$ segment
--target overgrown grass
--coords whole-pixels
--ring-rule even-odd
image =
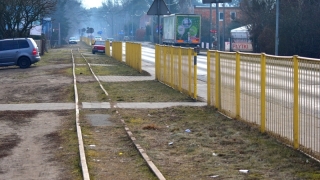
[[[45,66],[51,64],[67,64],[71,63],[71,53],[70,55],[71,50],[62,48],[58,48],[60,49],[49,49],[47,54],[45,51],[45,54],[41,56],[41,60],[40,61],[36,63],[38,66]]]
[[[109,98],[113,101],[120,102],[190,102],[195,101],[188,96],[177,91],[157,81],[138,81],[136,82],[114,82],[102,83],[104,87],[109,94]]]
[[[137,151],[131,141],[127,136],[123,127],[115,116],[117,116],[114,110],[84,110],[80,112],[81,125],[86,149],[86,156],[90,173],[90,177],[93,179],[104,179],[106,176],[109,179],[148,179],[153,180],[157,179],[150,171],[147,165]],[[89,119],[86,116],[92,114],[107,114],[112,117],[107,121],[113,122],[111,126],[92,126]]]
[[[160,109],[120,109],[98,110],[82,110],[80,114],[82,131],[86,148],[86,152],[91,178],[96,179],[101,179],[106,175],[111,179],[118,179],[139,177],[141,179],[155,179],[125,133],[123,126],[119,123],[119,119],[124,119],[136,138],[136,143],[141,145],[167,179],[206,179],[216,174],[222,179],[319,179],[320,173],[320,164],[310,158],[280,143],[273,137],[259,133],[259,130],[242,122],[226,118],[210,107],[175,107]],[[136,82],[104,82],[103,85],[110,96],[106,97],[97,82],[84,82],[78,83],[80,101],[86,101],[135,102],[187,102],[194,101],[190,97],[156,81],[140,81]],[[134,70],[124,64],[103,55],[86,55],[89,63],[107,65],[109,66],[92,66],[97,75],[109,75],[136,76]],[[85,116],[91,114],[107,114],[111,115],[110,121],[115,124],[111,126],[94,127]],[[77,66],[76,74],[83,77],[92,75],[87,66]],[[239,169],[246,169],[250,172],[246,174],[239,173]],[[72,70],[68,69],[66,74],[72,74]],[[78,174],[77,167],[73,170]]]
[[[219,175],[219,178],[226,179],[317,179],[320,174],[320,164],[312,159],[297,151],[280,143],[276,139],[265,134],[259,133],[259,130],[242,122],[224,117],[218,113],[211,107],[177,107],[173,108],[141,110],[119,110],[119,112],[137,139],[136,143],[145,148],[148,154],[167,179],[206,179],[213,175]],[[240,168],[249,170],[249,174],[243,174],[239,173]]]
[[[77,85],[79,97],[79,101],[82,102],[105,102],[109,101],[107,96],[106,96],[104,92],[101,88],[98,82],[89,82],[87,83],[78,83]]]
[[[76,117],[74,111],[61,111],[59,112],[60,116],[65,116],[65,120],[63,121],[60,129],[58,134],[61,147],[60,147],[58,151],[56,151],[55,155],[59,160],[63,162],[62,166],[63,166],[65,170],[63,172],[64,179],[81,180],[82,178],[82,170],[80,164],[80,159],[77,132],[75,124],[75,121]]]

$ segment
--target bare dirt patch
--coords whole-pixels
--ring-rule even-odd
[[[0,81],[1,85],[0,98],[0,103],[3,104],[28,103],[69,102],[72,100],[71,98],[66,96],[71,89],[72,82],[72,78],[63,74],[60,69],[70,68],[70,65],[51,65],[49,66],[30,66],[32,67],[27,69],[11,68],[2,68],[0,71],[1,78]]]
[[[27,179],[81,179],[81,173],[76,171],[79,170],[78,155],[78,143],[71,140],[77,140],[76,133],[74,126],[75,118],[71,115],[75,112],[57,111],[0,111],[0,179],[10,179],[14,180]],[[62,49],[52,49],[49,53],[42,57],[40,62],[26,69],[21,69],[17,67],[0,67],[0,104],[15,104],[73,102],[73,78],[65,72],[72,67],[70,51],[65,51]],[[68,124],[70,120],[71,124]]]
[[[1,131],[0,136],[0,148],[1,146],[0,155],[0,175],[1,179],[25,179],[27,174],[27,179],[60,179],[61,175],[62,175],[59,163],[53,159],[55,159],[54,153],[60,149],[57,147],[53,146],[53,140],[49,138],[51,134],[56,134],[61,123],[62,117],[57,116],[52,112],[33,112],[33,116],[30,117],[30,112],[6,112],[9,114],[14,113],[14,117],[5,115],[0,118],[1,125],[0,126]]]

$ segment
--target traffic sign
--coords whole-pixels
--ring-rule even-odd
[[[169,11],[167,6],[163,0],[154,0],[154,1],[150,7],[147,13],[147,15],[170,15],[170,11]]]

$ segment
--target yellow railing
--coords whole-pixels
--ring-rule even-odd
[[[122,42],[118,41],[113,41],[112,44],[112,57],[117,60],[120,61],[122,61]]]
[[[93,45],[91,44],[95,41],[94,40],[87,37],[81,37],[81,41],[85,43],[90,46],[91,45]]]
[[[126,45],[125,47],[126,61],[125,59],[126,64],[133,68],[137,70],[141,73],[142,71],[142,52],[141,45],[140,43],[136,43],[126,42],[125,45]]]
[[[214,106],[220,111],[228,116],[259,126],[261,132],[267,132],[276,136],[282,141],[315,157],[320,159],[320,73],[320,63],[319,59],[304,58],[296,56],[284,57],[286,56],[276,56],[261,54],[230,52],[208,51],[207,56],[207,88],[208,105]]]
[[[110,49],[111,51],[110,45],[110,41],[105,41],[105,53],[107,56],[111,56],[111,52]]]
[[[156,79],[172,87],[173,88],[178,90],[187,94],[192,98],[197,99],[197,68],[196,59],[197,55],[192,48],[173,47],[156,45],[155,53],[156,59],[155,63]]]

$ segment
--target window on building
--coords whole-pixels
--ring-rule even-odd
[[[230,18],[231,20],[235,20],[236,18],[236,12],[230,12]]]
[[[224,19],[224,13],[223,12],[219,12],[219,21],[223,21]]]

